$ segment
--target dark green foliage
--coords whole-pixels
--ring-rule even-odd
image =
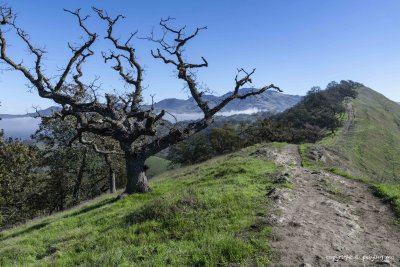
[[[103,193],[108,190],[107,169],[104,163],[103,158],[94,152],[82,147],[61,147],[46,153],[46,167],[48,170],[48,175],[51,177],[46,184],[46,191],[49,196],[48,203],[51,212],[55,211],[59,211],[77,204],[82,201],[90,199]]]
[[[242,147],[242,143],[243,143],[241,139],[233,126],[228,124],[224,124],[221,128],[215,128],[211,129],[209,136],[212,148],[218,154],[222,154],[227,153],[238,150],[238,149]]]
[[[5,140],[1,132],[0,137],[0,228],[20,222],[38,215],[42,214],[45,209],[43,205],[46,201],[45,196],[42,190],[44,181],[46,180],[46,176],[38,167],[41,161],[41,155],[37,148],[26,145],[17,140]]]
[[[75,134],[72,120],[43,119],[38,132],[33,136],[37,142],[35,145],[28,145],[18,140],[5,140],[0,132],[0,228],[9,227],[40,215],[44,215],[69,208],[81,202],[95,197],[109,190],[109,167],[105,164],[104,157],[98,154],[88,147],[78,144],[68,145]],[[123,177],[124,169],[119,160],[113,157],[114,165],[117,176],[117,187],[122,187],[125,181]]]
[[[213,128],[209,131],[203,131],[184,141],[170,148],[168,158],[172,163],[187,164],[191,164],[203,161],[211,158],[215,156],[235,151],[243,147],[243,142],[239,135],[237,130],[233,126],[225,123],[221,128]]]
[[[187,164],[191,164],[203,161],[215,156],[215,152],[212,147],[211,143],[208,137],[207,133],[203,132],[196,134],[190,138],[181,142],[176,145],[171,147],[168,154],[168,159],[173,163]]]
[[[307,94],[302,101],[288,110],[282,113],[266,119],[258,121],[249,127],[245,133],[246,137],[250,144],[265,141],[272,141],[298,143],[307,142],[315,142],[321,139],[329,133],[334,133],[336,129],[341,126],[342,116],[345,112],[343,101],[347,98],[355,98],[357,94],[356,90],[361,84],[351,81],[342,81],[339,83],[333,82],[329,83],[324,91],[317,87],[313,87]]]
[[[99,195],[109,190],[108,171],[109,169],[105,162],[104,157],[95,152],[89,147],[76,143],[70,144],[76,134],[73,119],[67,119],[63,120],[57,119],[48,119],[43,119],[39,129],[34,136],[35,140],[41,144],[45,160],[44,166],[48,174],[51,178],[47,181],[46,188],[47,194],[51,196],[48,201],[50,212],[63,210],[84,201]],[[117,158],[113,157],[113,164],[117,171],[119,184],[117,185],[122,186],[123,180],[121,177],[123,173],[121,164],[116,164],[119,162]]]

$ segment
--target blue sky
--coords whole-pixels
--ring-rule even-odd
[[[253,80],[256,87],[272,83],[281,87],[288,94],[304,94],[314,85],[324,86],[332,80],[350,79],[361,82],[392,99],[400,102],[400,1],[351,0],[305,1],[239,1],[235,0],[205,1],[127,1],[92,1],[88,0],[34,1],[21,0],[8,2],[19,15],[18,24],[29,33],[34,44],[47,47],[46,68],[49,76],[57,74],[57,69],[65,65],[70,55],[66,42],[79,42],[81,32],[72,16],[63,12],[63,8],[73,9],[81,7],[83,12],[92,15],[88,22],[89,28],[104,36],[106,27],[92,12],[90,7],[94,6],[108,10],[110,15],[123,14],[127,17],[118,27],[117,31],[121,38],[133,31],[139,30],[139,36],[146,36],[152,29],[156,29],[160,18],[169,16],[176,17],[175,25],[186,25],[189,29],[198,26],[209,27],[198,38],[188,44],[187,53],[189,59],[200,61],[202,55],[209,61],[209,68],[200,70],[197,78],[218,95],[233,89],[236,68],[258,68]],[[154,45],[144,40],[133,40],[139,60],[146,69],[145,82],[145,99],[149,99],[149,94],[156,94],[156,100],[173,97],[186,99],[189,95],[183,88],[183,83],[175,78],[171,67],[153,59],[149,54]],[[37,106],[44,108],[53,104],[49,101],[41,99],[34,93],[29,92],[24,79],[19,73],[4,71],[0,73],[0,113],[23,113]],[[86,80],[90,80],[96,75],[100,75],[104,90],[129,90],[121,82],[117,73],[102,63],[100,52],[110,49],[109,43],[102,40],[94,47],[98,57],[91,60],[84,67]],[[30,58],[25,48],[10,34],[12,55],[28,63]]]

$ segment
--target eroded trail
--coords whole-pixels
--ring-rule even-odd
[[[288,145],[279,152],[269,153],[268,158],[272,156],[278,164],[283,165],[290,178],[294,188],[283,193],[272,195],[275,204],[274,211],[275,217],[271,244],[279,256],[273,266],[400,266],[400,227],[394,224],[394,217],[389,207],[376,198],[368,186],[327,172],[311,171],[301,167],[297,146],[293,145]]]

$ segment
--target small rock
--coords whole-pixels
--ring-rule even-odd
[[[338,252],[339,252],[343,251],[344,248],[340,246],[334,246],[333,249]]]
[[[268,214],[265,219],[266,219],[266,223],[271,226],[277,225],[278,223],[278,217],[276,215],[272,214]]]
[[[272,195],[276,192],[276,188],[274,188],[270,189],[267,193],[267,196],[271,196]]]
[[[303,225],[299,222],[295,221],[291,221],[290,223],[289,221],[289,225],[293,227],[299,227]]]
[[[283,175],[279,176],[276,180],[276,182],[281,183],[285,183],[290,182],[289,177],[288,175]]]

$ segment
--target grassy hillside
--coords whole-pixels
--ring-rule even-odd
[[[168,170],[168,169],[170,162],[170,161],[156,156],[152,156],[146,160],[146,164],[150,167],[149,168],[147,172],[147,176],[150,178],[161,174]]]
[[[367,174],[371,179],[382,182],[400,182],[400,105],[388,99],[382,95],[368,88],[360,88],[358,97],[353,101],[353,105],[355,118],[354,123],[348,132],[342,131],[338,133],[335,137],[328,138],[321,143],[336,151],[348,159],[353,166]]]
[[[396,211],[400,214],[400,105],[388,99],[382,95],[368,88],[363,87],[359,89],[358,97],[353,101],[354,121],[346,130],[347,125],[341,129],[333,136],[324,139],[319,144],[338,155],[339,160],[333,164],[328,163],[324,165],[337,174],[368,183],[373,187],[379,196],[392,203]],[[313,149],[314,145],[301,145],[300,150],[303,157],[303,165],[310,167],[316,163],[307,158],[309,151]],[[350,169],[351,174],[347,173]]]
[[[266,195],[267,189],[278,185],[271,182],[270,176],[278,170],[273,163],[251,157],[252,147],[234,154],[214,159],[202,164],[168,172],[151,180],[153,191],[148,194],[136,194],[115,203],[115,195],[105,195],[72,210],[34,221],[20,227],[0,232],[0,266],[168,266],[226,266],[230,263],[239,263],[245,266],[257,264],[264,266],[272,256],[267,240],[270,230],[264,219],[268,206]]]

